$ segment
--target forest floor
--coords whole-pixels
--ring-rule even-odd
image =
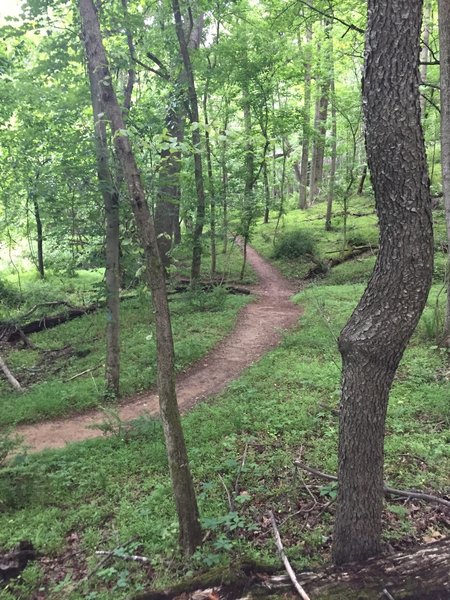
[[[178,401],[181,411],[189,409],[199,401],[222,392],[229,383],[238,377],[243,371],[280,342],[283,332],[295,326],[302,311],[300,307],[291,302],[290,297],[299,290],[253,249],[247,248],[247,260],[259,279],[258,283],[248,287],[256,300],[241,310],[235,329],[203,358],[177,377],[177,391]],[[21,426],[17,430],[27,447],[35,452],[48,448],[61,448],[67,443],[80,441],[102,435],[96,425],[105,421],[105,411],[97,410],[81,415],[34,424]],[[146,415],[156,415],[159,407],[157,394],[151,390],[127,397],[117,409],[117,416],[120,421],[128,421]]]

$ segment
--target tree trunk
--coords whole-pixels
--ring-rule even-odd
[[[363,193],[364,187],[364,185],[367,175],[367,165],[364,165],[363,169],[362,170],[360,181],[358,187],[357,193],[360,197]]]
[[[338,340],[343,362],[343,375],[340,420],[338,485],[338,499],[332,557],[337,564],[362,560],[380,552],[385,420],[389,391],[399,362],[425,305],[432,278],[433,260],[433,242],[430,198],[423,136],[420,124],[419,79],[418,63],[422,1],[392,0],[388,3],[369,0],[365,66],[363,89],[368,163],[372,176],[380,227],[380,249],[374,271],[364,294]]]
[[[449,102],[450,92],[450,0],[438,0],[439,20],[440,58],[441,130],[441,157],[442,187],[443,191],[449,254],[447,272],[447,301],[446,312],[443,336],[443,342],[448,348],[450,345],[450,106]]]
[[[424,85],[427,80],[427,63],[429,59],[429,50],[428,46],[429,44],[431,23],[432,11],[431,0],[428,0],[426,8],[426,13],[424,18],[423,39],[423,43],[422,50],[420,55],[420,59],[422,63],[420,70],[421,81]],[[421,112],[422,120],[425,116],[426,101],[424,96],[421,96],[420,99]]]
[[[320,191],[320,187],[322,183],[325,145],[326,127],[328,108],[328,81],[321,86],[320,95],[316,102],[315,129],[315,134],[313,150],[309,196],[309,204],[312,205]]]
[[[119,193],[114,183],[109,164],[110,160],[105,120],[103,115],[104,110],[99,97],[98,90],[102,84],[96,72],[88,69],[89,80],[94,122],[97,169],[99,185],[104,204],[106,223],[106,245],[105,249],[106,283],[106,309],[107,313],[106,326],[106,354],[105,377],[105,397],[119,397],[120,373],[120,320],[119,316],[120,302],[119,296],[120,284],[119,257],[119,241],[120,237],[119,222]]]
[[[42,279],[45,277],[44,263],[43,250],[43,230],[39,204],[36,193],[34,191],[32,197],[33,205],[33,209],[35,218],[37,237],[37,259],[38,263],[37,265],[39,274]]]
[[[310,45],[312,37],[312,30],[308,26],[306,37],[306,45],[304,67],[305,72],[304,79],[304,98],[303,117],[302,140],[302,149],[300,174],[299,209],[307,209],[308,166],[311,110],[311,49]]]
[[[211,275],[214,276],[216,272],[216,211],[215,190],[213,176],[211,147],[209,131],[208,106],[209,78],[206,81],[203,98],[203,108],[205,127],[205,141],[208,177],[210,202],[210,234],[211,264]]]
[[[335,89],[334,66],[333,41],[331,31],[330,42],[330,52],[331,70],[330,83],[331,107],[332,130],[331,163],[328,190],[327,207],[325,225],[325,230],[330,232],[331,228],[332,209],[336,184],[337,143],[337,119],[336,98]]]
[[[183,61],[184,69],[187,81],[189,101],[192,143],[193,146],[194,170],[197,198],[197,206],[196,219],[193,232],[193,249],[191,271],[191,279],[194,284],[200,277],[202,249],[202,236],[205,217],[205,198],[203,174],[201,154],[201,141],[199,125],[199,116],[198,101],[192,65],[189,53],[189,49],[184,30],[183,25],[179,2],[178,0],[172,0],[172,6],[180,52]]]
[[[265,200],[264,213],[264,217],[263,221],[265,225],[269,223],[270,207],[270,189],[267,168],[267,164],[264,159],[263,168],[263,174],[264,196]]]
[[[165,270],[170,266],[170,251],[174,241],[176,224],[179,220],[179,207],[181,196],[180,186],[181,154],[179,150],[172,152],[168,149],[161,149],[161,166],[159,174],[159,187],[155,209],[155,226],[160,254]],[[183,118],[178,95],[175,90],[169,102],[165,120],[167,135],[177,139],[177,143],[182,143],[184,135]]]
[[[180,530],[180,544],[185,554],[190,555],[201,542],[201,530],[199,522],[197,505],[178,408],[175,387],[173,342],[166,290],[164,269],[159,254],[154,224],[146,200],[141,178],[124,124],[123,116],[112,85],[112,80],[96,13],[92,0],[78,0],[89,70],[95,73],[101,83],[98,93],[111,127],[116,151],[129,192],[129,196],[137,227],[146,258],[146,273],[151,291],[155,317],[157,352],[157,380],[160,408],[160,414],[163,426],[174,495]]]
[[[249,92],[246,83],[243,87],[243,105],[245,136],[245,183],[243,203],[241,219],[241,227],[244,244],[243,247],[243,263],[239,279],[243,279],[245,272],[247,252],[247,245],[249,240],[251,223],[253,216],[253,200],[254,172],[254,150],[252,136],[252,119]]]

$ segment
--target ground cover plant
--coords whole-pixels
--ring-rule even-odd
[[[246,560],[272,566],[278,565],[267,510],[274,510],[292,563],[298,570],[318,567],[329,559],[336,486],[294,468],[296,459],[327,473],[336,472],[337,412],[339,398],[340,364],[335,339],[363,289],[363,284],[328,285],[326,280],[308,288],[295,299],[306,308],[298,329],[287,335],[280,347],[268,354],[218,398],[197,406],[183,420],[207,541],[188,563],[178,554],[176,517],[172,503],[160,423],[142,418],[130,429],[117,429],[114,436],[78,444],[67,449],[19,459],[2,471],[2,513],[0,517],[0,546],[10,547],[22,539],[31,539],[43,557],[0,592],[1,599],[27,598],[41,588],[45,598],[125,598],[146,586],[165,587],[197,571],[226,568]],[[386,481],[395,488],[423,490],[441,496],[448,494],[449,443],[448,396],[448,353],[439,349],[429,335],[427,320],[434,311],[439,285],[434,286],[428,307],[398,371],[389,407],[386,444]],[[387,498],[384,513],[384,543],[397,549],[442,538],[448,525],[444,510],[437,505]],[[115,558],[86,580],[79,582],[99,564],[95,550],[115,550]],[[119,558],[130,553],[150,557],[150,564],[130,563]]]

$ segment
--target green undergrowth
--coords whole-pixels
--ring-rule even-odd
[[[247,264],[246,267],[243,280],[240,279],[243,260],[242,253],[239,247],[231,237],[225,250],[222,242],[218,239],[216,243],[216,272],[214,276],[211,275],[211,255],[208,238],[207,234],[203,246],[201,272],[201,276],[204,281],[208,281],[211,277],[215,281],[224,279],[231,282],[248,284],[256,282],[256,276],[250,265]],[[173,252],[173,272],[179,276],[190,277],[190,264],[192,252],[188,241],[184,244],[179,245]]]
[[[49,562],[35,563],[25,570],[22,578],[0,591],[0,599],[29,598],[41,586],[47,599],[123,600],[144,587],[163,588],[203,570],[228,568],[246,560],[279,567],[267,510],[274,510],[289,558],[297,571],[318,567],[329,559],[336,487],[293,468],[295,457],[324,472],[336,473],[337,416],[340,382],[340,359],[335,340],[364,288],[363,284],[345,285],[312,285],[295,299],[305,307],[299,328],[286,335],[279,347],[262,358],[219,397],[198,405],[183,420],[206,541],[190,562],[182,559],[177,552],[177,528],[160,423],[143,417],[129,430],[121,429],[114,435],[34,456],[18,458],[20,464],[6,468],[1,477],[0,546],[9,548],[22,539],[30,539]],[[415,488],[441,496],[449,492],[450,436],[448,402],[449,356],[435,345],[425,318],[435,310],[439,286],[434,287],[424,316],[399,368],[392,391],[387,422],[386,451],[386,479],[390,485],[404,489]],[[437,538],[445,533],[445,520],[434,505],[388,499],[384,510],[385,540],[395,549]],[[114,558],[82,584],[73,583],[97,565],[96,550],[116,550]],[[120,554],[141,554],[150,558],[151,568],[121,560]],[[49,583],[49,564],[55,567],[59,583]]]
[[[23,349],[20,343],[4,351],[4,358],[12,371],[26,389],[21,395],[11,390],[5,380],[0,379],[0,427],[25,422],[32,422],[81,412],[104,403],[104,375],[106,311],[101,309],[96,312],[29,336],[30,341],[35,345],[35,349]],[[216,288],[211,292],[190,292],[173,296],[170,304],[174,337],[177,370],[181,370],[204,355],[233,327],[238,310],[250,300],[248,296],[229,296],[222,288]],[[121,302],[121,394],[125,396],[152,386],[156,380],[156,358],[154,321],[148,293],[142,292],[136,297]]]
[[[303,278],[311,268],[317,266],[317,261],[322,262],[335,258],[339,258],[342,252],[347,253],[353,248],[363,246],[372,246],[376,248],[378,244],[378,221],[375,211],[373,200],[366,197],[356,197],[350,199],[346,239],[344,240],[343,230],[344,224],[343,207],[336,203],[335,208],[335,215],[332,220],[332,229],[328,232],[324,231],[325,221],[326,203],[320,202],[306,210],[291,210],[281,217],[277,228],[277,213],[271,212],[269,224],[258,223],[251,240],[252,245],[267,258],[271,258],[285,276],[295,278]],[[312,242],[312,254],[315,260],[311,260],[311,256],[306,254],[302,257],[289,260],[285,258],[277,258],[277,249],[284,239],[292,235],[298,231],[298,236]]]
[[[292,209],[282,216],[277,227],[277,214],[271,211],[269,224],[258,223],[252,235],[251,242],[255,249],[275,264],[285,276],[296,279],[305,277],[309,271],[319,264],[325,264],[331,259],[337,259],[361,247],[368,248],[367,254],[332,268],[325,278],[325,282],[333,285],[363,283],[367,281],[375,263],[375,254],[378,244],[378,222],[372,198],[355,196],[349,200],[346,237],[344,241],[344,225],[343,208],[339,203],[335,204],[331,231],[325,231],[326,202],[319,202],[306,210]],[[435,247],[436,251],[435,258],[434,279],[436,283],[444,280],[446,269],[446,233],[444,213],[442,209],[433,210]],[[280,246],[288,246],[283,257],[278,255]],[[289,250],[293,247],[294,256],[289,257]],[[307,248],[305,252],[301,252],[297,249]],[[374,255],[370,256],[371,247]]]

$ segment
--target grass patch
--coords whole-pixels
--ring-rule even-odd
[[[81,412],[104,403],[104,376],[106,311],[100,310],[52,329],[33,334],[30,338],[36,346],[36,350],[22,349],[17,345],[4,354],[5,359],[19,381],[27,387],[26,391],[19,395],[11,390],[5,380],[0,380],[0,426],[37,421]],[[238,310],[249,301],[249,297],[221,295],[216,291],[214,304],[214,294],[206,294],[206,300],[196,304],[188,293],[177,295],[170,304],[175,345],[176,369],[181,370],[208,352],[233,327]],[[125,395],[154,386],[156,379],[156,351],[153,318],[148,293],[143,293],[136,298],[123,301],[121,307],[121,394]],[[74,379],[70,378],[89,369],[94,370]],[[205,307],[205,301],[209,311],[216,306],[213,319]]]

